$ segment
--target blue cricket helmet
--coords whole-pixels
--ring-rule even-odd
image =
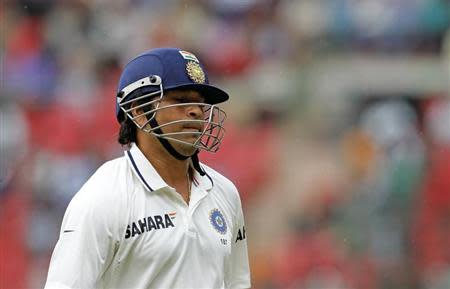
[[[118,86],[116,105],[116,116],[119,123],[124,120],[125,115],[120,107],[119,102],[129,101],[142,95],[154,92],[161,88],[164,91],[179,89],[191,89],[200,92],[208,104],[215,104],[223,102],[229,99],[229,95],[224,91],[214,86],[210,85],[207,74],[203,66],[194,54],[177,48],[157,48],[145,52],[132,59],[125,67],[121,75]],[[140,84],[139,81],[152,76],[158,77],[161,82],[161,86],[150,85],[150,82]]]

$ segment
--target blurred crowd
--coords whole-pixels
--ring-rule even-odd
[[[446,0],[123,0],[4,0],[0,5],[1,40],[0,103],[0,288],[41,288],[45,281],[50,255],[57,240],[63,213],[69,201],[91,174],[105,161],[123,155],[122,149],[117,142],[118,126],[115,119],[115,91],[121,68],[131,57],[152,47],[165,46],[179,47],[193,52],[205,62],[212,82],[230,92],[231,100],[223,107],[227,111],[226,136],[218,154],[201,153],[200,158],[234,181],[240,190],[247,222],[253,288],[272,289],[296,288],[313,289],[373,289],[377,288],[432,289],[450,288],[450,104],[448,91],[450,79],[450,1]],[[347,71],[334,65],[354,58],[362,60],[363,67],[380,66],[375,59],[400,60],[427,72],[415,79],[404,69],[398,74],[381,65],[391,82],[376,81],[385,78],[384,73],[359,78],[370,82],[345,78],[355,89],[350,92],[335,89]],[[331,64],[335,73],[326,73]]]

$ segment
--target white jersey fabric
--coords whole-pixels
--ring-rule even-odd
[[[130,150],[125,152],[125,156],[108,162],[101,166],[73,198],[66,211],[62,224],[60,235],[52,256],[45,288],[192,288],[250,288],[250,278],[244,222],[239,194],[233,183],[217,172],[202,164],[207,174],[203,176],[195,172],[189,206],[183,199],[180,194],[166,184],[140,150],[133,144]]]

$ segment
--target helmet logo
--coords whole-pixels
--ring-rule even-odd
[[[198,63],[199,61],[195,55],[187,51],[184,51],[180,50],[179,52],[184,59],[193,61]]]
[[[192,61],[188,61],[186,65],[186,70],[188,75],[190,79],[196,83],[202,84],[205,83],[206,78],[204,72],[198,63]]]

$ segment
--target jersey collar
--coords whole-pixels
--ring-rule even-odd
[[[192,161],[190,164],[194,172],[194,178],[193,185],[205,190],[206,191],[207,191],[211,190],[214,184],[212,179],[209,174],[205,172],[205,175],[202,176],[193,166]],[[201,166],[202,166],[201,162],[200,165]]]
[[[143,185],[151,192],[157,190],[167,187],[169,187],[166,182],[162,179],[156,170],[143,154],[135,143],[133,143],[129,151],[125,151],[125,155],[134,172]],[[201,176],[195,169],[194,180],[194,185],[208,192],[213,186],[213,182],[211,177],[207,173],[205,176]]]

